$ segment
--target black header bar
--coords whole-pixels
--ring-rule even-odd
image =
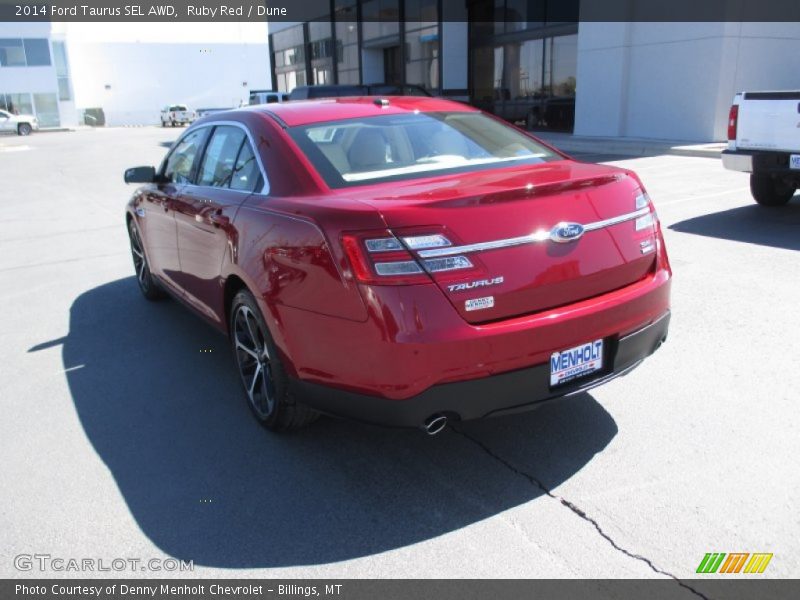
[[[526,3],[492,0],[441,0],[441,21],[519,22],[523,23],[626,22],[800,22],[800,0],[530,0]],[[66,22],[232,22],[243,21],[301,22],[330,17],[331,6],[349,4],[345,2],[326,0],[169,0],[165,2],[111,0],[0,0],[0,22],[28,22],[43,21]],[[397,21],[401,12],[390,3],[382,5],[382,11],[364,11],[364,21]]]

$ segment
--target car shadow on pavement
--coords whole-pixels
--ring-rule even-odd
[[[795,195],[788,205],[773,208],[763,207],[755,204],[699,216],[673,224],[669,228],[677,232],[701,235],[792,250],[800,250],[800,196]]]
[[[417,430],[387,429],[324,417],[298,433],[276,435],[263,430],[248,413],[225,339],[175,302],[150,303],[142,299],[133,277],[111,282],[81,294],[71,306],[69,335],[63,340],[63,359],[75,408],[89,441],[108,467],[141,531],[165,554],[203,566],[245,568],[306,565],[348,560],[406,546],[451,532],[537,498],[543,491],[499,462],[486,450],[495,446],[510,448],[537,480],[550,489],[564,482],[607,446],[618,430],[613,418],[587,393],[544,406],[535,412],[458,425],[461,435],[450,429],[432,438]]]

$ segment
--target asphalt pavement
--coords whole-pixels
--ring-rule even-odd
[[[800,275],[800,195],[783,209],[762,209],[751,201],[746,175],[725,171],[718,159],[666,155],[635,158],[582,155],[578,158],[626,166],[640,174],[658,209],[674,271],[672,324],[668,343],[634,372],[599,388],[525,414],[456,425],[436,437],[324,418],[296,435],[271,435],[254,423],[241,396],[226,340],[175,302],[147,303],[137,291],[124,226],[123,207],[133,190],[121,181],[125,167],[158,163],[179,132],[171,129],[126,128],[0,137],[0,366],[0,577],[81,577],[93,573],[20,570],[17,555],[43,554],[64,558],[193,560],[194,571],[123,570],[102,575],[157,577],[325,577],[696,578],[695,569],[707,552],[767,552],[775,555],[762,577],[797,577],[799,561],[800,419]]]

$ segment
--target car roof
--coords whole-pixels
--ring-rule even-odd
[[[279,104],[253,106],[246,110],[269,113],[289,127],[300,126],[316,123],[382,115],[397,115],[418,112],[479,112],[478,110],[465,104],[434,97],[406,96],[363,96],[361,97],[342,97],[312,100],[293,101]]]

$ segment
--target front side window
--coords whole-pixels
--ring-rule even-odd
[[[229,187],[233,175],[237,156],[245,138],[245,134],[240,128],[229,126],[217,126],[208,144],[198,173],[197,184],[205,186],[218,187]]]
[[[190,183],[193,165],[198,152],[207,133],[206,129],[202,128],[188,133],[178,143],[168,157],[164,169],[164,175],[168,180],[178,184]]]
[[[535,164],[560,159],[558,155],[518,130],[479,113],[453,112],[389,115],[345,120],[291,128],[289,133],[329,185],[335,187],[408,179],[520,164]]]

